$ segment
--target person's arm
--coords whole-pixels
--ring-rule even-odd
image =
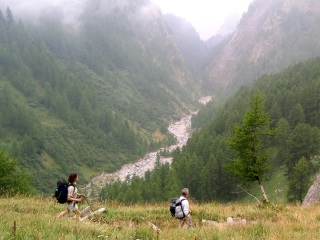
[[[185,220],[188,225],[189,223],[189,218],[187,214],[185,214]]]
[[[183,205],[183,209],[185,217],[186,223],[190,224],[189,223],[189,219],[188,215],[190,214],[189,205],[189,204],[188,200],[184,200],[182,203]]]
[[[73,198],[72,196],[68,196],[67,200],[70,201],[79,202],[83,201],[82,200],[81,196],[80,198]]]
[[[82,200],[82,198],[74,198],[73,195],[74,190],[75,192],[74,186],[70,186],[68,189],[68,192],[67,201],[74,202],[81,202]],[[78,197],[78,194],[77,195]]]

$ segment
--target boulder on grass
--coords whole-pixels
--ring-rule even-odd
[[[315,204],[320,202],[320,174],[318,174],[316,179],[312,186],[309,189],[303,201],[301,206],[303,207],[307,207]]]

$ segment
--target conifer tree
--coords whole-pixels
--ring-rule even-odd
[[[268,161],[269,157],[269,153],[267,149],[265,149],[264,144],[265,137],[275,135],[275,130],[270,129],[271,122],[268,114],[264,108],[264,102],[262,98],[258,93],[250,100],[251,109],[247,111],[243,119],[242,125],[235,125],[233,136],[229,138],[228,144],[230,148],[236,151],[236,157],[230,160],[229,164],[227,165],[227,169],[232,172],[241,177],[243,180],[251,182],[257,181],[260,187],[261,192],[265,202],[269,202],[268,196],[265,192],[263,184],[264,178],[271,168],[271,166]]]
[[[300,158],[305,157],[308,161],[314,156],[318,155],[320,148],[320,132],[319,128],[310,126],[309,124],[299,123],[293,130],[289,136],[287,142],[288,153],[288,157],[286,160],[286,165],[289,177],[290,177],[293,168],[296,164]]]
[[[12,12],[10,8],[8,6],[6,9],[6,19],[8,26],[10,26],[14,24],[14,20]]]
[[[22,171],[18,168],[18,160],[13,158],[9,155],[7,155],[4,151],[0,151],[0,196],[6,194],[11,193],[9,194],[22,193],[28,193],[32,192],[32,188],[30,184],[30,176],[28,176],[26,172]]]
[[[311,170],[309,166],[309,164],[306,158],[302,157],[296,164],[293,169],[289,185],[288,198],[291,201],[298,200],[301,204],[302,202],[304,197],[308,190],[310,186],[311,181],[310,176],[311,178]]]
[[[182,184],[177,177],[176,170],[171,168],[167,175],[167,177],[165,180],[165,185],[163,189],[163,198],[168,200],[177,195],[180,193],[180,189],[181,189],[183,185]]]
[[[290,132],[290,125],[288,121],[284,118],[281,118],[277,123],[276,125],[279,130],[279,131],[276,137],[275,138],[275,142],[277,146],[278,150],[277,157],[277,161],[275,164],[275,166],[280,166],[285,163],[287,158],[288,158],[288,147],[286,143],[288,138],[289,138]]]

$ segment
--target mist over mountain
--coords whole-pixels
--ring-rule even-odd
[[[176,43],[179,48],[184,59],[190,70],[199,77],[200,72],[204,65],[204,60],[205,62],[208,52],[208,50],[204,42],[201,40],[199,35],[191,24],[184,19],[171,14],[167,14],[163,16],[165,20],[172,32]]]
[[[3,0],[0,4],[0,9],[6,9],[8,6],[15,14],[15,18],[22,21],[35,24],[39,24],[44,18],[50,17],[54,17],[55,19],[60,21],[69,27],[74,28],[78,26],[80,20],[80,16],[83,12],[88,1],[84,0],[84,1],[75,0],[65,1],[61,0],[49,1],[34,0],[36,1],[7,0]]]
[[[229,15],[225,20],[221,26],[218,30],[216,34],[217,35],[227,36],[227,35],[232,33],[236,28],[241,18],[241,15],[239,14],[234,13],[234,14]]]

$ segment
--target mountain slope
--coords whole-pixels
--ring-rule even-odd
[[[206,47],[205,43],[201,40],[199,35],[190,23],[189,23],[184,19],[175,16],[171,14],[167,14],[163,16],[165,20],[172,32],[176,43],[179,48],[184,59],[190,70],[195,74],[199,76],[205,62],[208,50]]]
[[[200,129],[194,132],[184,148],[175,152],[171,166],[165,164],[157,167],[153,172],[146,174],[145,178],[133,177],[130,182],[116,182],[105,187],[101,193],[102,198],[119,201],[124,199],[131,202],[148,201],[158,201],[168,199],[183,185],[188,187],[194,199],[198,201],[218,201],[225,202],[239,200],[245,195],[243,188],[256,195],[260,190],[258,181],[250,183],[243,181],[227,170],[226,165],[238,155],[229,147],[230,140],[234,133],[236,127],[243,126],[243,118],[250,108],[250,98],[258,93],[264,100],[263,104],[272,121],[270,128],[279,130],[276,136],[264,136],[261,142],[264,149],[270,152],[268,159],[268,165],[271,170],[262,181],[267,185],[266,191],[271,200],[276,200],[281,202],[292,201],[299,201],[304,197],[312,179],[319,170],[320,132],[320,57],[301,62],[278,73],[265,75],[260,78],[251,86],[242,87],[222,106],[213,103],[207,108],[213,108],[215,113],[208,123]],[[307,162],[305,169],[299,168],[301,158]]]
[[[209,89],[216,94],[227,91],[232,92],[240,86],[252,83],[258,77],[265,73],[278,71],[288,66],[301,60],[320,55],[320,46],[318,40],[320,36],[319,13],[320,6],[318,1],[280,0],[271,0],[267,1],[261,0],[255,0],[249,8],[247,13],[243,16],[236,30],[219,50],[217,55],[213,56],[213,60],[207,64],[204,88]]]
[[[84,1],[74,16],[64,14],[64,8],[41,9],[36,17],[29,19],[30,14],[14,1],[10,1],[14,9],[4,8],[0,15],[0,92],[0,125],[3,130],[0,136],[0,146],[19,159],[22,167],[28,168],[33,177],[33,185],[45,192],[50,191],[56,179],[75,171],[79,173],[84,183],[103,171],[113,172],[124,164],[140,157],[146,152],[168,143],[167,124],[173,119],[177,119],[192,108],[198,93],[193,90],[198,88],[187,68],[159,11],[151,5],[149,1],[102,1]],[[14,12],[16,8],[22,21],[16,19]],[[72,7],[75,2],[71,0],[66,7]]]

